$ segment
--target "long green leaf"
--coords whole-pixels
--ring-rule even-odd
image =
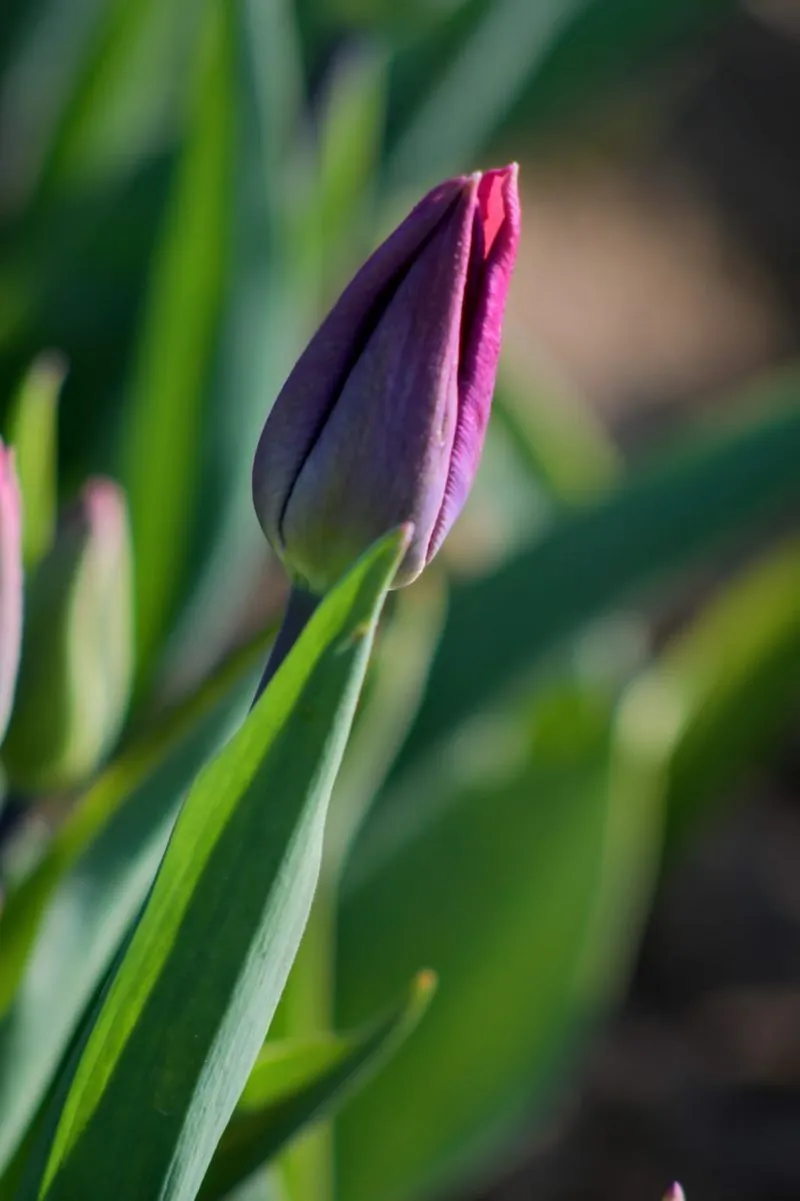
[[[251,458],[267,413],[300,348],[316,305],[306,281],[308,248],[292,236],[291,226],[308,206],[306,196],[315,193],[295,161],[304,158],[304,141],[299,123],[303,92],[292,0],[245,0],[228,6],[234,67],[229,117],[236,134],[231,190],[231,238],[226,266],[225,307],[202,417],[203,484],[193,512],[191,558],[178,625],[170,640],[170,652],[177,658],[218,642],[231,598],[252,587],[254,567],[265,552],[265,542],[252,512]]]
[[[39,357],[33,364],[18,391],[9,421],[8,441],[14,446],[23,504],[23,556],[26,569],[30,570],[49,548],[54,534],[57,512],[57,410],[59,394],[66,372],[66,365],[61,356],[51,353]]]
[[[232,5],[213,4],[202,41],[192,120],[161,234],[127,406],[122,449],[122,479],[128,493],[137,570],[137,650],[146,672],[173,616],[188,565],[194,513],[201,492],[202,422],[206,377],[214,354],[223,294],[225,260],[228,249],[233,162],[232,79],[234,57]]]
[[[374,49],[344,56],[336,66],[329,81],[319,134],[319,177],[314,202],[318,210],[318,224],[323,262],[325,299],[334,299],[361,259],[372,249],[365,237],[382,142],[386,81],[386,53]]]
[[[362,559],[322,603],[240,731],[197,779],[183,806],[144,913],[87,1038],[69,1086],[39,1182],[27,1194],[52,1201],[90,1195],[186,1201],[194,1198],[261,1046],[305,925],[318,874],[327,804],[348,735],[380,608],[406,543],[406,530],[389,536]]]
[[[235,1113],[224,1134],[199,1193],[200,1201],[217,1201],[269,1160],[305,1126],[339,1107],[354,1087],[360,1086],[366,1074],[374,1072],[416,1026],[430,1003],[436,982],[432,973],[424,972],[417,977],[403,1003],[366,1030],[352,1035],[320,1035],[303,1040],[268,1042],[260,1054]]]
[[[10,898],[3,922],[9,957],[3,960],[3,990],[14,1000],[0,1022],[0,1171],[4,1168],[42,1100],[86,1008],[106,974],[114,954],[145,899],[168,838],[180,798],[206,760],[245,710],[257,677],[240,662],[232,673],[222,675],[194,709],[187,728],[163,731],[170,752],[163,759],[164,743],[145,741],[113,767],[84,798],[42,862]]]
[[[725,537],[741,533],[800,496],[800,379],[790,373],[758,390],[756,416],[695,438],[682,449],[633,474],[596,505],[566,516],[540,541],[489,576],[452,589],[448,620],[432,666],[428,690],[400,760],[406,765],[479,708],[487,704],[590,618],[630,596],[633,590],[710,552]]]
[[[304,81],[294,0],[244,0],[229,6],[234,26],[235,77],[230,115],[236,130],[230,253],[226,281],[226,300],[218,347],[203,419],[203,485],[195,508],[191,566],[179,625],[169,648],[178,657],[220,639],[220,614],[226,614],[230,595],[240,595],[252,586],[254,566],[265,553],[265,543],[252,511],[252,455],[268,411],[312,327],[318,304],[319,239],[309,233],[306,215],[316,194],[315,172],[309,169],[308,135],[303,125]]]

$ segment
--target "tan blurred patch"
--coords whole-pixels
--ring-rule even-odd
[[[783,32],[795,37],[800,37],[800,0],[751,0],[746,6],[756,17],[771,24]]]
[[[555,170],[530,164],[522,173],[524,224],[522,244],[506,328],[506,353],[512,366],[535,373],[542,350],[612,421],[624,416],[632,405],[678,401],[734,382],[778,355],[786,333],[778,301],[758,268],[722,234],[710,215],[678,184],[634,180],[620,172],[594,166]]]

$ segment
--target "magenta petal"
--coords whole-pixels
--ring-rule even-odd
[[[470,273],[476,272],[477,282],[470,290],[475,310],[465,312],[461,360],[459,366],[459,414],[444,501],[427,553],[428,561],[434,556],[465,503],[479,465],[490,412],[500,351],[502,326],[509,286],[517,252],[520,230],[520,209],[517,188],[517,165],[485,173],[481,178],[478,195],[484,247],[488,247],[488,256],[483,263],[472,259]],[[477,239],[473,239],[473,248],[478,251]]]
[[[4,736],[12,708],[21,650],[23,599],[23,582],[21,548],[21,502],[13,451],[6,449],[0,440],[0,742]]]

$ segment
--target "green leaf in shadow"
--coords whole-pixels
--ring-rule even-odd
[[[433,28],[420,29],[417,38],[403,38],[394,57],[389,118],[389,152],[386,170],[389,188],[415,186],[471,167],[514,118],[522,118],[528,140],[533,126],[546,126],[577,111],[596,113],[603,94],[629,82],[658,60],[669,60],[684,43],[703,36],[734,9],[736,0],[674,0],[670,3],[643,4],[637,0],[513,0],[463,0],[453,12],[450,5]]]
[[[583,507],[563,517],[542,538],[491,575],[455,586],[451,594],[448,618],[431,670],[428,689],[399,761],[406,766],[475,711],[486,706],[586,622],[617,603],[627,600],[634,589],[709,554],[725,537],[740,536],[800,496],[800,379],[791,372],[766,382],[753,393],[753,409],[711,432],[707,431],[626,478],[591,507]]]
[[[474,1182],[551,1097],[588,1026],[620,984],[650,893],[659,847],[660,815],[657,807],[624,805],[608,785],[607,766],[613,707],[608,697],[564,679],[546,686],[530,714],[529,702],[453,740],[428,771],[416,774],[370,826],[345,878],[339,930],[337,1022],[344,1022],[391,996],[411,961],[430,963],[441,981],[428,1015],[415,1036],[336,1120],[336,1147],[341,1201],[401,1201]]]
[[[800,693],[800,544],[791,540],[768,554],[722,588],[664,650],[656,663],[628,687],[621,706],[617,745],[618,759],[638,762],[640,777],[648,776],[647,788],[664,791],[668,847],[674,850],[737,778],[786,728],[787,717]]]

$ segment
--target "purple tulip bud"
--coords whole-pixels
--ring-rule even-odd
[[[316,593],[324,592],[371,543],[400,523],[413,523],[414,534],[393,586],[410,583],[434,556],[466,500],[479,464],[495,381],[505,303],[520,234],[516,164],[502,169],[449,180],[430,192],[362,267],[322,324],[291,373],[266,422],[254,459],[253,490],[256,512],[266,536],[296,582]]]
[[[3,739],[11,711],[20,657],[22,627],[23,589],[21,553],[21,502],[13,451],[6,449],[0,440],[0,743]]]

